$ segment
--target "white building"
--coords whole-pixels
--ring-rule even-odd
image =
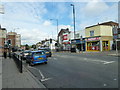
[[[19,47],[21,46],[21,36],[22,35],[18,34],[16,36],[16,46]]]
[[[85,30],[79,30],[75,32],[75,39],[80,39],[82,35],[82,38],[85,38]],[[73,40],[74,38],[74,32],[72,30],[70,34],[70,39]]]
[[[44,47],[47,47],[51,49],[51,50],[55,50],[55,43],[58,43],[53,39],[52,38],[52,43],[50,43],[50,40],[45,41],[45,43],[40,46]]]

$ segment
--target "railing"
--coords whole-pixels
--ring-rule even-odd
[[[22,60],[20,56],[21,55],[19,55],[15,53],[13,53],[12,57],[15,62],[20,73],[24,72],[21,70],[23,70],[22,65]]]

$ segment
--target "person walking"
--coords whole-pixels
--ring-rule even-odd
[[[6,60],[7,57],[7,50],[8,49],[4,48],[4,51],[3,55]]]

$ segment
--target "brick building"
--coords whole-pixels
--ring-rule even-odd
[[[3,49],[6,42],[5,43],[6,39],[6,36],[7,32],[6,28],[1,28],[1,24],[0,26],[0,53],[3,52]]]

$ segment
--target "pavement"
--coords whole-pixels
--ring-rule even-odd
[[[0,87],[1,85],[0,90],[2,86],[3,90],[5,88],[46,88],[45,86],[32,75],[32,73],[30,73],[24,66],[23,69],[23,73],[20,73],[14,61],[14,60],[9,58],[5,59],[2,57],[0,57],[0,61],[2,61],[2,65],[0,62],[0,66],[2,66],[3,70],[1,70],[2,72],[2,74],[0,74],[0,80],[1,82],[1,76],[2,78],[2,83],[0,82]]]

